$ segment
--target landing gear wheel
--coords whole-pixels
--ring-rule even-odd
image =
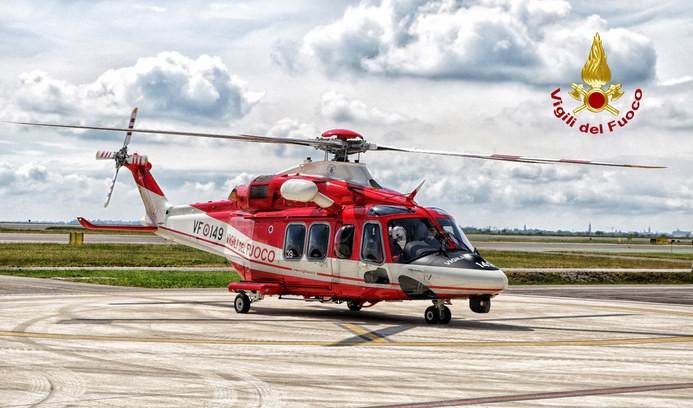
[[[234,307],[236,312],[239,313],[246,313],[249,311],[251,302],[248,296],[244,293],[239,293],[236,297],[234,301]]]
[[[356,302],[352,300],[348,300],[347,303],[347,307],[352,311],[360,311],[362,307],[360,303],[361,302]]]
[[[447,306],[443,306],[442,311],[441,309],[441,314],[439,322],[441,324],[449,324],[450,321],[452,316],[451,311]]]
[[[429,306],[425,311],[424,317],[427,324],[435,324],[439,322],[440,318],[439,312],[438,308],[434,306]]]
[[[489,313],[491,306],[491,301],[490,297],[486,296],[473,296],[469,298],[469,302],[470,308],[473,312],[478,313]]]

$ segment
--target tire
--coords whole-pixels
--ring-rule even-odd
[[[348,300],[347,302],[347,306],[350,311],[360,311],[362,307],[360,304],[360,302],[356,302],[352,300]]]
[[[425,311],[424,316],[426,323],[431,324],[435,324],[439,322],[440,318],[438,309],[434,306],[429,306]]]
[[[237,313],[246,313],[249,311],[251,302],[248,296],[244,293],[239,293],[236,297],[234,301],[234,308]]]
[[[439,322],[441,324],[449,324],[452,316],[451,311],[447,306],[443,306],[442,313],[442,315]]]

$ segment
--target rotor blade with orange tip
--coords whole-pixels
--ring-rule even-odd
[[[492,160],[505,161],[528,163],[570,164],[618,167],[658,169],[667,167],[661,166],[634,164],[615,163],[570,159],[556,159],[531,157],[515,155],[495,154],[484,154],[460,152],[448,151],[440,151],[404,148],[389,146],[377,145],[375,151],[391,151],[412,153],[438,155],[471,158]]]

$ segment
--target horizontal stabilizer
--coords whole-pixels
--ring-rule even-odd
[[[96,225],[81,217],[77,217],[77,219],[84,228],[92,230],[122,231],[147,232],[153,232],[157,231],[158,227],[154,226],[148,226],[126,225]]]

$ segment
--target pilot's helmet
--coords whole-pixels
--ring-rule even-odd
[[[403,249],[406,244],[407,240],[406,235],[406,230],[401,226],[395,226],[390,229],[390,235],[395,242]]]

